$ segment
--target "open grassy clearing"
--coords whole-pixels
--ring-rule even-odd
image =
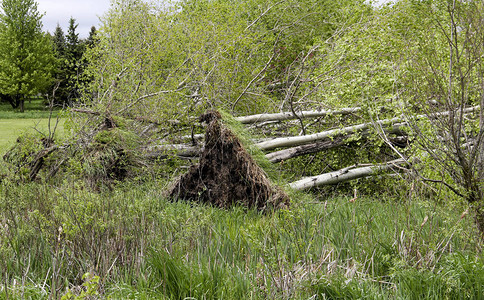
[[[21,133],[27,130],[34,130],[34,128],[45,134],[49,134],[49,117],[51,117],[51,129],[53,130],[55,126],[57,116],[59,111],[56,110],[51,113],[44,103],[43,99],[34,99],[35,100],[25,102],[25,112],[21,113],[15,110],[7,103],[0,103],[0,154],[3,155],[13,144]],[[61,120],[57,129],[56,132],[61,135],[63,134],[64,121]]]
[[[48,118],[51,114],[49,107],[45,104],[45,100],[41,98],[35,98],[26,101],[24,111],[23,113],[19,112],[18,109],[13,109],[9,103],[0,102],[0,119],[35,119]],[[55,118],[60,109],[56,108],[52,111],[52,116]]]
[[[20,119],[0,119],[0,154],[4,154],[15,142],[18,136],[23,132],[36,129],[45,134],[49,133],[49,118],[35,119],[26,119],[22,118]],[[62,135],[64,126],[63,128],[64,121],[60,120],[56,133]],[[51,125],[52,131],[55,126],[56,120],[51,118]]]

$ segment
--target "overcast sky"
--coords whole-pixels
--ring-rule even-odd
[[[66,34],[67,33],[68,23],[71,16],[74,18],[79,25],[76,31],[82,39],[88,36],[91,26],[99,27],[99,17],[103,15],[109,8],[110,4],[110,0],[36,0],[38,4],[38,11],[45,14],[42,20],[44,30],[53,33],[58,22]]]

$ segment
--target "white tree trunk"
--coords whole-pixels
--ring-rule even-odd
[[[256,144],[261,150],[269,150],[281,147],[285,147],[296,146],[310,143],[318,141],[338,135],[354,133],[360,131],[370,128],[374,123],[366,123],[337,129],[334,129],[313,134],[302,136],[288,137],[278,138]],[[387,125],[400,122],[403,120],[400,118],[394,118],[392,119],[387,119],[375,122],[376,124],[381,125]]]
[[[291,147],[311,143],[335,136],[337,135],[354,133],[368,129],[372,126],[387,126],[392,124],[403,123],[398,125],[406,124],[405,119],[400,117],[394,117],[396,118],[380,120],[374,122],[370,122],[342,128],[338,129],[334,129],[313,134],[302,136],[289,137],[277,138],[256,144],[261,150],[269,150],[282,147]],[[427,115],[418,115],[412,118],[416,120],[426,118],[437,118],[443,116],[449,115],[450,111],[445,111],[443,112],[439,112]],[[478,110],[479,106],[464,109],[464,114],[472,113]]]
[[[153,153],[153,157],[159,156],[167,155],[171,153],[176,153],[177,156],[186,157],[198,157],[201,150],[201,146],[193,146],[185,144],[165,144],[161,145],[157,145],[151,146],[145,149],[147,153]]]
[[[286,149],[269,153],[265,155],[270,162],[275,163],[286,160],[296,157],[305,155],[313,153],[321,152],[327,150],[338,147],[344,144],[348,136],[340,136],[333,139],[329,139],[324,141],[321,141],[314,143],[302,145]]]
[[[341,114],[343,115],[357,112],[362,109],[359,106],[354,108],[344,108],[340,110],[331,110],[309,111],[302,111],[297,113],[297,116],[290,112],[279,113],[269,114],[261,114],[245,116],[237,117],[235,119],[243,124],[247,124],[263,122],[268,121],[279,121],[295,119],[300,118],[311,118],[329,115]]]
[[[402,165],[406,163],[403,159],[397,159],[384,164],[381,164],[364,167],[356,168],[347,168],[333,172],[328,173],[316,176],[308,177],[302,179],[291,183],[289,185],[292,189],[297,190],[302,190],[314,187],[325,185],[329,185],[372,175],[389,170],[393,167]]]

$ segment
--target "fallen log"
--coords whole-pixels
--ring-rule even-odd
[[[47,148],[43,149],[37,153],[34,159],[30,164],[30,170],[29,177],[30,181],[34,181],[38,174],[44,164],[44,161],[46,157],[47,157],[53,152],[59,149],[59,147],[55,145],[54,145]],[[51,144],[54,142],[50,141],[49,143]]]
[[[275,163],[293,158],[336,148],[348,143],[352,134],[346,135],[338,135],[315,143],[305,144],[298,146],[284,149],[266,154],[266,157],[270,162]],[[398,135],[395,137],[389,138],[390,142],[395,146],[401,148],[405,148],[408,144],[408,138],[405,132],[400,129],[403,124],[395,124],[392,128],[385,131],[388,133]],[[369,135],[367,130],[361,133],[363,137]]]
[[[284,147],[296,146],[311,143],[317,141],[323,140],[329,138],[339,135],[349,134],[365,130],[370,128],[375,123],[366,123],[342,128],[334,129],[317,133],[303,136],[288,137],[278,138],[256,144],[261,150],[269,150],[277,148]],[[399,122],[401,122],[401,118],[395,118],[391,119],[387,119],[375,122],[377,124],[385,126]]]
[[[404,117],[395,117],[395,118],[380,120],[374,122],[370,122],[347,127],[325,131],[313,134],[301,136],[277,138],[256,144],[261,150],[269,150],[284,147],[291,147],[310,143],[343,134],[349,134],[361,131],[366,130],[373,126],[388,126],[393,124],[393,127],[397,126],[406,125],[408,124]],[[430,114],[428,115],[418,115],[413,118],[416,120],[427,118],[432,119],[450,115],[451,111],[445,111]],[[467,114],[475,112],[479,109],[479,106],[476,106],[463,109],[462,113]]]
[[[407,163],[402,159],[398,159],[386,163],[363,167],[357,168],[347,168],[333,172],[327,173],[321,175],[309,177],[304,178],[289,184],[290,187],[295,190],[302,190],[324,185],[330,185],[355,179],[369,176],[390,170],[395,167],[401,166]]]
[[[315,143],[306,144],[269,153],[265,155],[268,160],[273,163],[276,163],[293,158],[309,154],[320,152],[339,147],[347,143],[352,134],[347,134],[345,135],[337,135]],[[198,156],[201,150],[201,146],[195,146],[188,144],[163,144],[161,145],[151,146],[146,149],[150,158],[163,158],[168,157],[171,152],[175,152],[178,157],[187,158],[194,158]],[[406,132],[402,131],[400,128],[406,124],[401,123],[399,124],[395,124],[390,128],[386,130],[387,133],[396,135],[398,136],[390,139],[390,141],[397,147],[405,148],[408,142]],[[195,135],[196,139],[203,139],[203,134]],[[275,139],[263,139],[259,143],[272,141]],[[361,132],[362,136],[368,136],[368,130]],[[189,136],[184,136],[184,138],[189,138]]]
[[[270,162],[275,163],[301,156],[314,153],[320,152],[334,148],[338,147],[346,143],[347,137],[345,136],[338,136],[336,138],[309,144],[294,147],[266,154],[266,157]]]
[[[155,157],[162,157],[171,153],[176,153],[177,156],[182,157],[196,157],[200,154],[201,150],[201,146],[195,146],[183,144],[167,144],[163,145],[150,146],[144,150],[149,153],[154,153],[150,157],[154,158]]]
[[[259,114],[246,116],[236,117],[235,119],[243,124],[249,124],[268,121],[280,121],[297,119],[302,118],[311,118],[329,115],[334,115],[339,114],[344,115],[354,113],[360,111],[361,109],[359,106],[354,108],[345,108],[338,110],[330,110],[308,111],[303,111],[296,113],[296,115],[291,112],[276,113],[270,114]]]

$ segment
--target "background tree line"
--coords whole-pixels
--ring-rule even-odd
[[[20,113],[24,111],[24,102],[34,96],[41,95],[53,104],[62,106],[71,104],[78,99],[80,95],[78,91],[80,84],[86,81],[82,76],[86,63],[82,58],[85,48],[94,45],[95,28],[93,26],[87,40],[79,39],[79,35],[76,31],[78,25],[72,17],[69,21],[68,33],[66,37],[58,25],[53,36],[42,31],[42,15],[37,8],[37,3],[33,0],[6,0],[1,3],[2,10],[0,26],[0,93],[2,101],[9,102],[14,109],[19,109]]]
[[[54,83],[50,89],[53,102],[57,105],[61,105],[72,106],[73,103],[79,100],[81,94],[80,90],[83,85],[87,83],[87,78],[84,74],[84,70],[88,62],[82,57],[87,48],[95,46],[96,40],[96,28],[92,25],[89,35],[86,39],[80,39],[76,30],[78,26],[74,18],[69,19],[69,26],[66,35],[58,24],[52,37],[56,57],[58,61],[57,68],[54,74]]]

